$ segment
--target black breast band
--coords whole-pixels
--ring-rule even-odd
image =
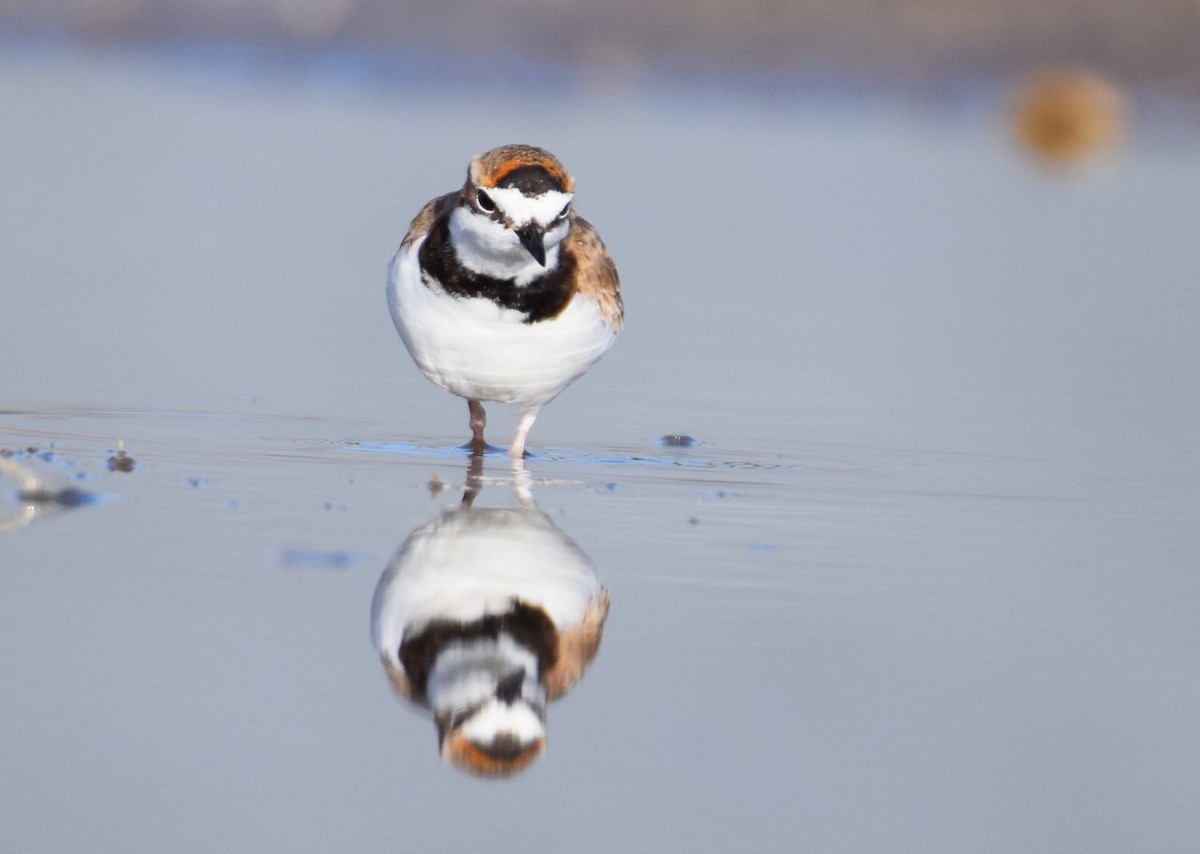
[[[502,307],[518,311],[525,315],[524,322],[530,324],[553,318],[563,311],[571,299],[575,259],[560,247],[558,265],[552,270],[523,286],[518,286],[510,279],[499,279],[475,273],[462,266],[454,252],[450,239],[448,218],[443,218],[436,223],[419,250],[419,259],[422,270],[435,279],[446,292],[458,297],[488,299]]]

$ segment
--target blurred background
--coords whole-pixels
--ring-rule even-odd
[[[982,108],[978,115],[1036,157],[1057,166],[1118,150],[1139,122],[1194,124],[1200,116],[1200,3],[1195,0],[1001,0],[676,0],[597,2],[578,0],[457,0],[398,2],[387,0],[3,0],[0,4],[0,49],[126,53],[223,74],[275,75],[301,86],[333,84],[361,91],[501,92],[535,101],[550,94],[607,99],[665,88],[704,97],[803,93],[842,102],[882,94],[946,111]]]
[[[0,7],[0,25],[10,37],[66,37],[121,44],[221,41],[294,54],[350,53],[369,63],[445,66],[439,73],[470,73],[504,77],[545,65],[599,85],[627,85],[645,75],[672,74],[712,77],[768,74],[791,80],[828,76],[859,82],[930,82],[1019,73],[1048,64],[1084,64],[1121,86],[1142,86],[1187,96],[1200,95],[1200,5],[1194,0],[1001,0],[678,0],[594,2],[579,0],[450,0],[419,2],[380,0],[6,0]]]

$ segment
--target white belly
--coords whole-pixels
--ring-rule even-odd
[[[523,323],[523,315],[486,299],[455,297],[423,283],[417,258],[423,240],[400,250],[389,268],[388,299],[394,324],[420,370],[434,383],[458,395],[479,400],[513,403],[532,408],[543,407],[611,348],[616,332],[604,322],[594,301],[576,296],[558,316],[532,324]]]

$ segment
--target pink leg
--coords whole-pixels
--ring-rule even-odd
[[[484,437],[484,431],[486,424],[486,415],[483,407],[479,401],[472,399],[468,400],[470,418],[469,422],[472,432],[472,454],[482,454],[487,446]]]
[[[514,459],[523,459],[525,452],[525,444],[527,435],[529,431],[540,412],[540,407],[532,410],[526,410],[521,413],[518,423],[515,437],[509,451],[509,455]]]

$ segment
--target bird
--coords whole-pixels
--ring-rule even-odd
[[[525,769],[545,749],[547,704],[566,695],[582,678],[599,650],[611,596],[597,578],[591,559],[531,500],[518,494],[519,506],[511,508],[473,508],[473,490],[469,490],[459,507],[449,509],[411,532],[382,573],[371,604],[371,633],[390,683],[402,698],[433,715],[442,759],[468,773],[485,777],[508,777]]]
[[[496,147],[471,159],[463,188],[430,200],[416,215],[389,266],[387,290],[389,308],[395,327],[418,368],[431,382],[467,400],[472,454],[485,452],[486,402],[513,404],[520,408],[516,431],[508,452],[514,460],[525,457],[528,432],[544,407],[609,351],[624,323],[624,308],[616,266],[595,228],[573,210],[574,180],[558,158],[544,149],[523,143]]]

